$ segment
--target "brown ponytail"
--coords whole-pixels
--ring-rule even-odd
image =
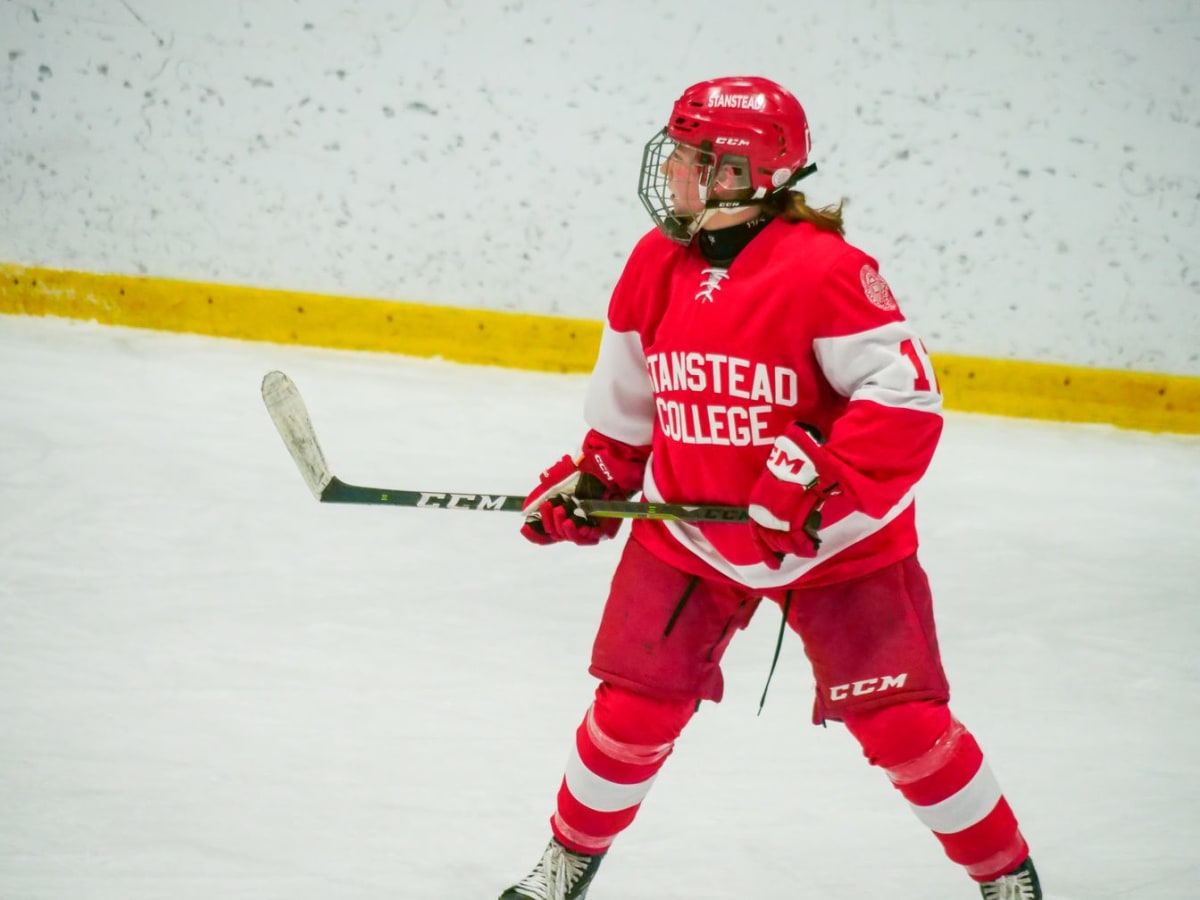
[[[785,191],[771,197],[769,202],[774,207],[775,215],[789,222],[808,222],[823,231],[832,232],[844,237],[845,230],[843,215],[844,199],[835,206],[828,206],[814,209],[807,204],[804,193],[797,191]]]

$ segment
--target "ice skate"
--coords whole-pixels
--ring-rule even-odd
[[[604,854],[590,856],[569,851],[553,838],[547,846],[540,860],[529,875],[500,895],[499,900],[584,900],[590,883],[599,866]]]
[[[983,900],[1042,900],[1043,896],[1037,873],[1031,859],[1027,858],[1022,864],[1011,872],[994,881],[980,884]]]

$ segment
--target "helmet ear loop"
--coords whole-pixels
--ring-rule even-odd
[[[697,164],[697,176],[696,180],[698,196],[701,202],[707,210],[710,200],[710,189],[712,185],[716,170],[715,164],[706,162]]]
[[[705,208],[690,224],[689,233],[694,236],[718,213],[732,213],[752,207],[761,207],[761,198],[749,195],[748,161],[737,155],[733,157],[723,156],[704,166],[700,187],[700,196]],[[722,195],[712,189],[728,166],[729,174],[737,175],[737,169],[741,170],[741,176],[746,182],[746,187],[716,184],[719,189],[745,191],[747,196],[737,199]]]
[[[728,211],[728,204],[719,198],[712,195],[711,189],[719,171],[719,159],[700,165],[698,172],[697,185],[698,194],[704,208],[698,215],[694,216],[688,227],[688,233],[694,237],[718,213]]]
[[[728,209],[731,202],[739,202],[753,199],[753,189],[750,174],[750,162],[745,156],[735,154],[721,156],[713,168],[713,173],[710,178],[711,186],[716,189],[711,192],[713,199],[722,201],[722,205]]]

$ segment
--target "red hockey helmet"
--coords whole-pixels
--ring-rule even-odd
[[[659,228],[670,238],[687,244],[713,211],[729,210],[753,204],[772,194],[787,189],[817,168],[807,162],[811,144],[806,114],[794,95],[773,81],[758,77],[726,77],[701,82],[686,89],[675,103],[669,123],[645,145],[638,195]],[[668,171],[671,164],[691,166],[694,197],[679,196],[688,192]]]

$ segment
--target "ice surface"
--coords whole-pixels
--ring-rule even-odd
[[[586,659],[618,546],[537,548],[520,540],[515,515],[318,505],[305,488],[259,400],[259,380],[268,369],[286,370],[302,389],[333,471],[346,480],[415,489],[519,493],[581,436],[583,379],[117,329],[53,320],[0,317],[0,896],[6,900],[384,900],[491,899],[537,860],[572,733],[591,695]],[[1016,809],[1052,897],[1162,900],[1192,896],[1200,873],[1200,552],[1200,439],[954,414],[921,496],[922,556],[933,583],[956,712],[977,734]],[[915,897],[964,899],[976,893],[842,729],[809,726],[810,674],[797,640],[787,640],[763,716],[755,715],[779,620],[767,606],[726,656],[727,699],[694,719],[632,829],[617,843],[592,892],[596,900]]]

